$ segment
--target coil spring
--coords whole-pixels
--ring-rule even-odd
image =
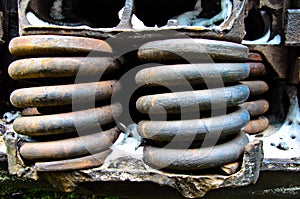
[[[114,123],[114,118],[120,116],[123,107],[118,103],[106,105],[113,93],[120,91],[120,83],[115,80],[102,80],[98,82],[91,82],[86,78],[86,82],[75,84],[66,84],[70,80],[74,80],[79,71],[81,75],[101,74],[108,75],[118,71],[121,63],[109,56],[113,49],[105,42],[100,40],[88,38],[68,36],[39,35],[16,37],[10,42],[9,51],[15,56],[23,58],[12,63],[9,67],[9,75],[14,79],[34,85],[36,87],[18,89],[11,94],[10,100],[15,107],[22,108],[32,107],[37,108],[26,115],[16,119],[13,124],[13,128],[17,133],[30,136],[36,142],[24,142],[20,147],[20,154],[27,161],[35,162],[35,168],[39,171],[52,171],[82,169],[101,165],[111,151],[109,148],[118,138],[120,131]],[[71,113],[72,106],[76,97],[76,103],[84,107]],[[103,53],[100,57],[92,57],[86,56],[93,51]],[[93,108],[84,105],[96,101],[100,104],[99,107]],[[99,124],[108,130],[99,133]],[[85,132],[81,137],[76,134],[78,129]],[[61,82],[67,85],[54,85]],[[39,83],[37,88],[35,81]]]
[[[144,150],[144,162],[157,169],[185,170],[197,170],[220,166],[237,160],[243,152],[245,146],[249,141],[241,129],[249,123],[250,116],[247,110],[238,106],[246,101],[251,91],[245,83],[238,83],[249,76],[251,67],[257,63],[247,63],[248,57],[248,48],[242,45],[226,42],[198,39],[171,39],[146,43],[138,50],[138,56],[141,61],[147,63],[167,63],[172,65],[157,66],[140,70],[135,77],[137,84],[155,89],[159,92],[158,86],[170,88],[177,87],[176,92],[150,95],[140,97],[135,105],[140,113],[149,114],[161,114],[165,112],[168,114],[179,115],[185,112],[189,113],[211,111],[215,107],[220,108],[223,100],[228,112],[223,114],[204,118],[190,118],[186,120],[156,121],[141,121],[138,125],[138,132],[141,136],[149,141]],[[203,89],[205,82],[216,81],[219,77],[226,86],[216,85],[207,90]],[[220,135],[219,143],[213,147],[208,143],[201,149],[201,143],[205,144],[205,137],[218,139]],[[189,91],[179,89],[187,82],[200,89]],[[192,64],[181,64],[183,61],[181,56],[193,60]],[[207,54],[211,58],[218,63],[214,63],[207,58]],[[192,143],[191,147],[187,149],[185,143]]]
[[[261,80],[264,76],[268,74],[268,71],[266,67],[263,63],[263,60],[260,54],[254,53],[250,53],[249,60],[253,61],[250,69],[251,71],[249,78],[241,82],[248,86],[250,90],[250,98],[244,103],[241,106],[249,111],[251,118],[250,123],[242,130],[246,133],[251,134],[257,134],[262,132],[268,128],[269,124],[269,119],[264,115],[269,109],[269,103],[265,98],[264,100],[264,96],[269,90],[269,86],[266,81]]]

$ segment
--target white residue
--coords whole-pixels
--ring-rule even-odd
[[[131,22],[133,29],[142,29],[147,28],[141,20],[137,18],[137,17],[134,13],[131,20]],[[124,10],[124,6],[118,13],[119,18],[121,21],[122,17]]]
[[[63,14],[63,0],[58,0],[54,1],[54,2],[51,8],[50,15],[53,19],[61,20],[65,18],[65,16]]]

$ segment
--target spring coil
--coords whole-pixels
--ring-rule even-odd
[[[249,111],[251,118],[249,124],[242,130],[246,133],[251,134],[257,134],[262,132],[269,127],[269,119],[264,115],[269,109],[269,103],[265,98],[264,100],[264,96],[269,90],[269,85],[264,81],[260,79],[264,78],[268,73],[267,67],[263,64],[263,58],[257,53],[250,53],[249,58],[252,62],[250,69],[250,74],[249,78],[241,82],[249,87],[250,91],[250,98],[244,103],[241,106]]]
[[[93,74],[101,74],[108,75],[117,72],[120,67],[120,63],[110,56],[112,50],[108,43],[101,40],[80,37],[45,35],[33,35],[15,38],[10,42],[9,51],[15,56],[23,58],[15,61],[9,67],[9,74],[13,79],[35,85],[37,81],[39,86],[18,89],[12,93],[10,99],[12,104],[18,108],[36,108],[27,115],[16,119],[13,124],[13,128],[17,133],[29,136],[35,141],[22,143],[19,150],[21,157],[35,163],[35,168],[39,171],[73,170],[100,166],[111,152],[109,148],[118,138],[120,130],[114,123],[114,119],[122,113],[122,106],[118,103],[106,104],[113,94],[119,91],[121,87],[117,80],[111,79],[98,82],[86,82],[75,84],[65,84],[64,80],[75,78],[79,71],[81,75],[86,76]],[[76,98],[76,104],[83,105],[82,109],[71,112],[70,107],[74,106],[74,98]],[[85,108],[84,104],[96,102],[101,106],[94,108]],[[86,56],[93,51],[103,53],[98,57],[90,57]],[[106,126],[107,130],[99,132],[99,126]],[[78,137],[78,129],[87,133]],[[62,82],[66,85],[53,85]]]
[[[240,157],[249,139],[240,130],[247,125],[250,119],[249,112],[244,108],[238,106],[247,100],[251,91],[246,83],[240,82],[248,77],[253,63],[248,63],[248,48],[242,45],[226,42],[201,39],[171,39],[149,42],[139,48],[138,55],[139,60],[144,63],[168,63],[168,65],[159,66],[142,69],[135,75],[136,84],[156,90],[157,94],[142,96],[136,101],[136,107],[139,112],[145,114],[160,114],[165,113],[179,116],[184,113],[212,111],[213,105],[217,107],[223,102],[228,110],[226,114],[202,118],[190,118],[186,120],[148,121],[140,121],[137,128],[139,135],[148,140],[144,149],[144,162],[154,168],[172,170],[198,170],[221,166],[235,161]],[[159,86],[170,88],[179,88],[187,82],[197,89],[192,91],[182,90],[170,93],[160,93]],[[220,77],[225,87],[216,86],[210,89],[203,89],[203,84],[209,81],[213,81]],[[201,144],[207,136],[211,139],[220,139],[216,146],[207,145],[201,148]],[[192,64],[182,64],[182,55],[193,61]],[[207,59],[207,54],[212,59],[215,63]],[[192,143],[188,149],[185,143]]]

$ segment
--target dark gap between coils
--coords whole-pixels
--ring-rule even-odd
[[[37,107],[37,110],[43,115],[50,115],[54,114],[71,112],[73,111],[73,107],[76,107],[76,111],[84,110],[101,107],[103,106],[110,105],[111,103],[111,99],[109,99],[98,101],[94,101],[92,98],[90,103],[76,104],[60,106],[41,107]]]
[[[88,129],[80,132],[80,134],[78,134],[78,132],[67,133],[65,134],[49,135],[35,136],[30,136],[30,138],[36,141],[41,141],[39,142],[48,141],[52,141],[61,140],[78,137],[86,135],[94,134],[95,133],[99,133],[100,128],[96,128],[92,129]],[[105,131],[110,129],[116,126],[116,124],[115,122],[111,122],[111,123],[104,125],[101,126],[101,131]]]

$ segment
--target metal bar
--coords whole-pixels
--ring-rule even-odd
[[[242,103],[246,101],[249,96],[250,92],[246,85],[236,85],[231,87],[219,88],[204,90],[191,91],[183,92],[178,92],[162,94],[150,95],[141,97],[137,100],[136,105],[137,110],[142,113],[165,113],[165,112],[169,113],[192,112],[206,110],[210,110],[215,107],[223,107],[225,108],[234,106]]]
[[[86,76],[96,74],[111,73],[117,71],[120,67],[119,61],[113,58],[107,57],[52,57],[50,58],[34,58],[24,59],[18,60],[10,64],[8,71],[10,77],[16,80],[27,79],[40,78],[63,77],[75,77],[80,71],[80,75],[84,75]]]
[[[169,39],[167,40],[153,41],[145,44],[140,47],[138,51],[138,57],[140,61],[146,62],[169,61],[176,61],[184,59],[188,61],[193,60],[193,61],[198,60],[206,61],[219,60],[235,60],[235,61],[248,59],[248,49],[245,45],[238,44],[222,41],[218,41],[202,39]]]
[[[20,108],[29,107],[39,107],[56,106],[69,105],[75,102],[78,103],[84,103],[98,101],[102,100],[109,99],[114,93],[119,91],[121,86],[117,80],[111,80],[113,81],[108,81],[89,83],[75,84],[67,85],[51,86],[35,87],[29,88],[19,89],[11,93],[10,99],[11,103],[16,107]]]
[[[255,134],[260,133],[267,129],[269,126],[269,121],[267,117],[261,116],[263,117],[259,117],[259,119],[251,120],[247,126],[243,129],[244,132],[250,134]]]
[[[220,136],[224,137],[228,135],[233,134],[239,131],[243,127],[247,125],[250,119],[248,111],[244,109],[239,109],[232,113],[225,115],[208,118],[191,120],[171,121],[142,121],[138,123],[137,129],[139,134],[144,138],[157,141],[163,142],[163,141],[167,142],[174,141],[180,142],[187,141],[194,141],[203,140],[206,136],[213,137]]]
[[[98,128],[102,125],[107,124],[111,122],[120,115],[122,111],[122,106],[118,103],[98,108],[81,111],[60,114],[56,114],[43,116],[36,116],[22,117],[18,118],[14,121],[13,126],[14,130],[18,133],[27,135],[32,136],[37,136],[48,135],[61,134],[74,132],[78,129],[83,130]]]
[[[34,168],[39,172],[52,172],[65,171],[74,170],[87,169],[101,166],[104,162],[106,158],[113,151],[110,149],[106,150],[106,151],[92,155],[74,159],[57,161],[49,162],[39,162],[35,163]]]
[[[202,148],[198,149],[178,149],[158,148],[150,146],[144,146],[144,162],[152,167],[160,169],[163,168],[173,170],[198,170],[221,166],[225,164],[233,162],[239,158],[242,154],[247,143],[249,142],[247,136],[243,133],[238,133],[236,137],[228,142],[218,145],[211,147]]]
[[[47,35],[32,35],[28,36],[24,36],[15,38],[10,41],[9,47],[9,51],[15,56],[24,56],[55,55],[62,55],[84,53],[89,53],[92,51],[99,52],[112,53],[112,49],[109,44],[104,41],[97,39],[82,37],[69,36]]]
[[[141,85],[154,86],[160,85],[165,86],[169,86],[184,85],[189,86],[190,84],[194,85],[201,84],[207,84],[209,87],[209,83],[214,84],[218,83],[222,85],[225,82],[234,82],[245,79],[249,76],[250,70],[247,64],[240,63],[208,63],[204,64],[191,64],[171,65],[167,65],[154,67],[143,69],[137,73],[135,79],[137,84]]]
[[[249,111],[251,117],[252,116],[256,116],[261,115],[267,112],[269,108],[269,104],[268,101],[261,99],[263,100],[258,100],[250,102],[246,102],[240,105],[243,109],[244,108]]]
[[[268,93],[269,88],[268,84],[266,82],[262,81],[257,80],[259,81],[243,81],[239,82],[241,83],[248,86],[248,87],[250,91],[250,96],[255,96],[265,94],[267,91]]]
[[[26,142],[22,144],[19,150],[22,157],[27,160],[32,161],[49,161],[61,159],[66,159],[84,156],[90,154],[94,154],[108,149],[117,139],[119,135],[120,131],[118,126],[107,131],[97,133],[63,140],[52,141],[42,142]]]

